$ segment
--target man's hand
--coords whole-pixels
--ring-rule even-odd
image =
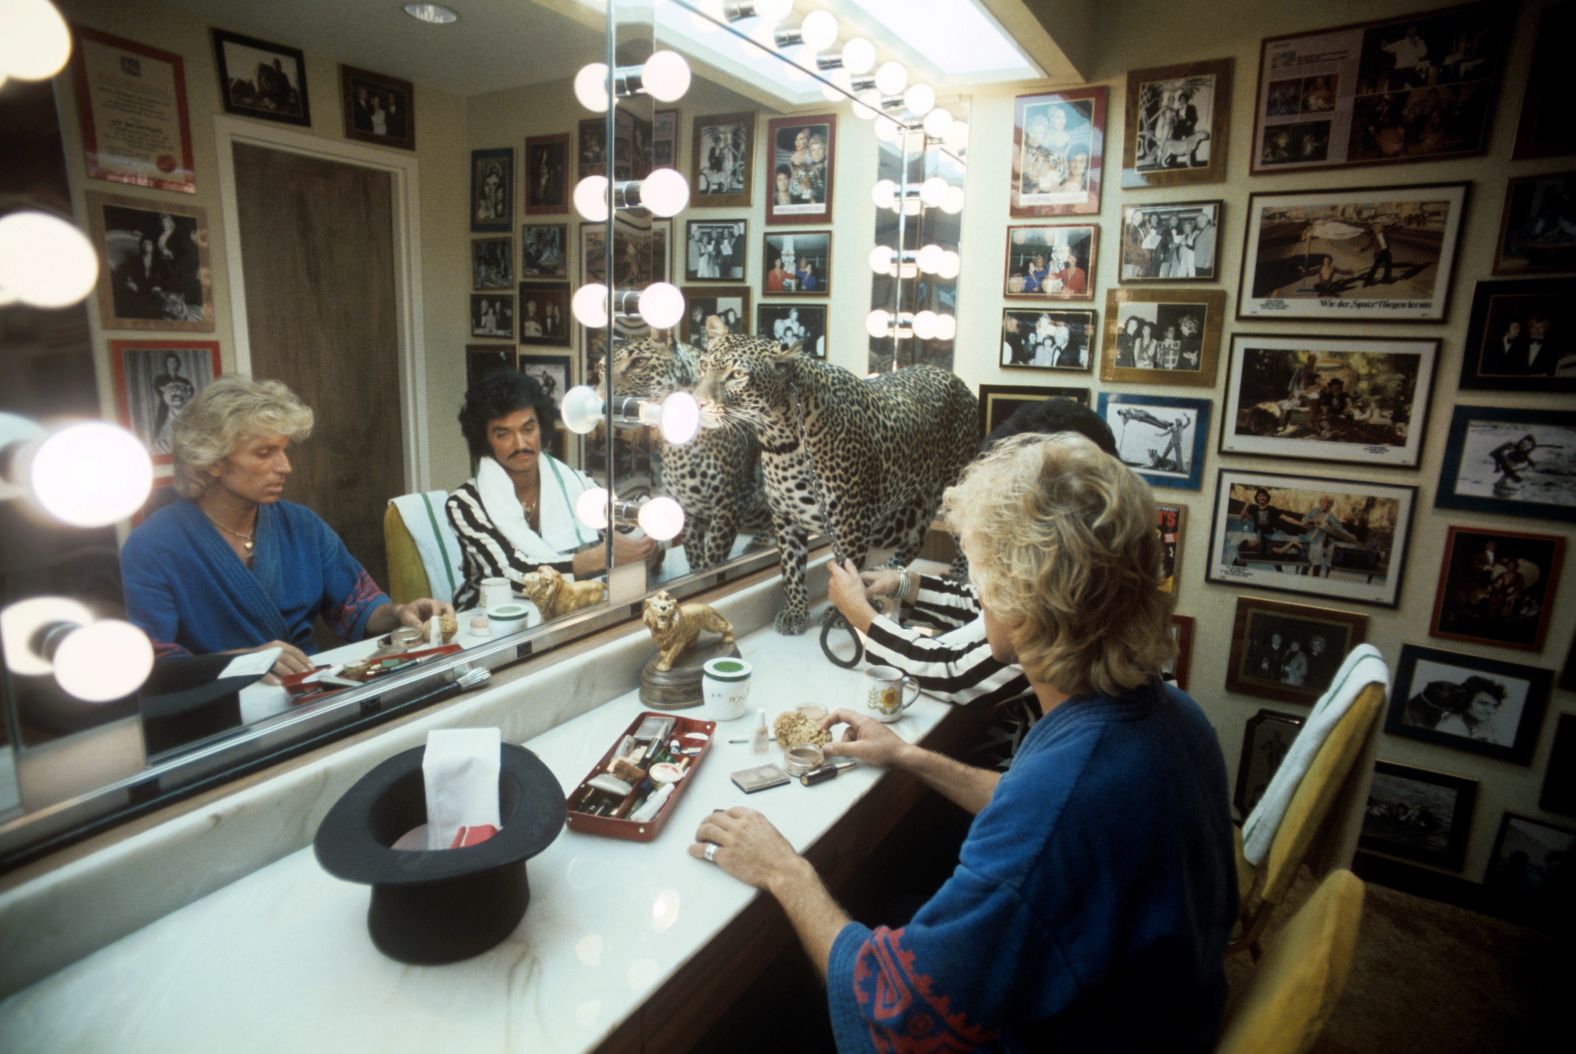
[[[260,652],[275,648],[282,649],[269,673],[262,678],[264,682],[271,685],[281,684],[281,678],[295,674],[309,672],[315,668],[310,658],[299,648],[285,641],[275,640],[250,649],[243,649],[244,652]]]
[[[857,631],[866,632],[877,613],[870,603],[866,593],[865,583],[856,566],[851,561],[833,562],[828,563],[830,575],[828,594],[830,602]]]
[[[826,744],[823,749],[827,757],[845,756],[884,768],[902,768],[912,745],[894,733],[888,725],[868,716],[839,708],[820,722],[820,727],[826,731],[839,722],[847,725],[841,740]]]
[[[421,630],[432,617],[455,613],[452,604],[430,598],[419,598],[395,607],[395,615],[399,624]]]
[[[723,811],[714,811],[699,826],[694,843],[687,849],[691,856],[704,859],[708,843],[717,845],[712,861],[733,877],[759,889],[767,889],[776,881],[790,878],[809,866],[774,826],[759,812],[738,805]]]

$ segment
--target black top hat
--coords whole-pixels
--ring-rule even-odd
[[[564,826],[567,804],[557,780],[542,761],[523,747],[503,744],[499,781],[501,830],[477,845],[436,851],[393,849],[394,841],[426,820],[425,786],[422,766],[425,747],[409,749],[382,762],[347,791],[324,818],[313,843],[316,856],[326,871],[340,878],[373,886],[367,922],[374,944],[389,957],[412,964],[437,964],[462,960],[482,953],[505,939],[519,923],[530,900],[524,861],[545,849]]]
[[[240,691],[261,678],[263,673],[226,677],[219,676],[235,657],[229,653],[197,656],[171,656],[157,659],[149,676],[137,693],[146,755],[153,760],[183,747],[239,727],[242,723],[239,700]]]

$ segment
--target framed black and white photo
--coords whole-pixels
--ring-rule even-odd
[[[1004,292],[1007,297],[1037,298],[1063,300],[1093,300],[1093,288],[1090,276],[1095,273],[1098,230],[1096,225],[1079,224],[1075,225],[1029,225],[1008,227],[1004,273]]]
[[[1184,290],[1137,288],[1108,289],[1100,374],[1102,380],[1182,387],[1212,387],[1215,382],[1226,299],[1224,291],[1200,289]]]
[[[1464,389],[1511,391],[1576,391],[1576,277],[1478,282],[1475,289],[1458,387]]]
[[[1178,566],[1182,549],[1183,531],[1186,515],[1186,507],[1182,505],[1156,502],[1156,528],[1162,547],[1160,591],[1171,593],[1176,591]]]
[[[599,116],[578,121],[576,142],[577,160],[575,182],[583,180],[590,176],[607,174],[606,162],[608,151],[606,119]]]
[[[521,258],[520,273],[522,277],[549,278],[567,278],[567,243],[568,225],[563,223],[528,223],[521,226]]]
[[[110,340],[110,351],[114,373],[118,420],[144,444],[156,465],[173,464],[172,432],[175,421],[188,403],[221,373],[219,344],[213,341],[156,340],[152,341]]]
[[[1222,200],[1123,206],[1122,239],[1120,246],[1119,279],[1122,283],[1149,283],[1218,280],[1219,238]]]
[[[637,226],[619,219],[614,222],[615,251],[611,263],[611,281],[616,289],[641,289],[653,282],[667,280],[669,224]],[[601,223],[581,223],[581,282],[609,282],[609,264],[605,248],[606,225]]]
[[[980,384],[979,390],[981,436],[988,436],[1023,406],[1038,404],[1050,398],[1068,399],[1084,407],[1090,406],[1090,391],[1086,388],[1051,386],[1032,386]]]
[[[1451,526],[1448,531],[1430,630],[1431,636],[1529,651],[1542,651],[1562,567],[1565,539],[1559,536]]]
[[[1463,864],[1478,786],[1474,780],[1378,760],[1374,771],[1358,847],[1451,870],[1458,870]]]
[[[563,214],[569,211],[569,134],[558,134],[526,137],[524,145],[524,214],[529,215]]]
[[[1552,684],[1552,671],[1498,660],[1403,644],[1385,724],[1385,732],[1525,765],[1530,764]]]
[[[1397,606],[1417,493],[1415,486],[1276,474],[1261,470],[1219,469],[1208,552],[1207,581],[1393,607]]]
[[[494,344],[466,345],[466,379],[468,388],[474,386],[478,380],[493,370],[502,369],[515,369],[516,350],[511,346],[503,346]]]
[[[1211,407],[1210,400],[1179,397],[1142,395],[1101,391],[1097,411],[1111,429],[1116,441],[1118,457],[1153,486],[1197,490],[1201,488],[1202,471]]]
[[[1545,930],[1556,929],[1569,910],[1569,873],[1576,850],[1576,831],[1506,811],[1501,820],[1484,878],[1485,909],[1503,917]]]
[[[1262,44],[1250,170],[1252,174],[1427,160],[1481,154],[1487,146],[1511,23],[1501,5],[1482,3],[1268,38]]]
[[[226,112],[309,127],[311,123],[304,58],[299,49],[213,28],[212,32],[222,101]]]
[[[837,115],[823,114],[774,118],[767,122],[768,158],[771,176],[765,223],[770,225],[830,223],[832,216],[836,147]]]
[[[1229,58],[1128,72],[1127,82],[1122,182],[1126,189],[1224,181],[1233,63]]]
[[[1302,716],[1260,708],[1245,724],[1233,803],[1240,818],[1245,820],[1261,799],[1306,720]]]
[[[768,232],[764,236],[761,262],[763,297],[792,296],[828,296],[831,273],[831,248],[832,232],[828,230],[785,233]]]
[[[655,110],[653,117],[652,146],[652,163],[654,167],[663,167],[678,168],[679,111],[674,108]]]
[[[1258,334],[1233,334],[1220,445],[1221,452],[1375,465],[1416,466],[1419,462],[1440,341],[1436,338],[1415,340],[1353,339],[1329,336],[1274,336]]]
[[[411,150],[416,148],[414,89],[409,81],[348,66],[340,65],[344,136],[348,139]]]
[[[1188,690],[1191,655],[1195,621],[1192,616],[1172,614],[1169,630],[1171,638],[1176,648],[1176,655],[1172,660],[1162,666],[1162,673],[1171,675],[1179,689],[1184,691]]]
[[[1453,410],[1435,503],[1438,507],[1576,522],[1576,412],[1458,405]]]
[[[1558,717],[1551,747],[1545,767],[1545,774],[1539,798],[1539,809],[1576,817],[1576,715],[1561,713]]]
[[[1366,639],[1368,616],[1359,613],[1283,602],[1245,595],[1237,598],[1225,686],[1231,692],[1312,706],[1329,687],[1345,656]]]
[[[1043,369],[1086,372],[1091,369],[1094,344],[1098,331],[1096,312],[1089,310],[1066,310],[1042,308],[1008,308],[1003,311],[1002,351],[1000,365],[1007,368]]]
[[[101,261],[97,290],[103,327],[107,329],[212,332],[215,326],[208,252],[209,234],[205,209],[163,201],[107,195],[89,191],[86,195],[93,240]]]
[[[695,116],[692,125],[691,207],[750,206],[753,196],[754,112]]]
[[[480,294],[471,296],[471,336],[514,340],[514,299],[512,294],[504,295]]]
[[[571,340],[570,285],[566,282],[520,282],[519,287],[519,340],[521,344],[540,346],[568,346]]]
[[[700,351],[706,350],[713,335],[734,334],[746,335],[753,332],[751,320],[751,288],[747,286],[687,286],[680,288],[685,300],[686,312],[680,328],[680,339]]]
[[[1018,96],[1015,101],[1009,214],[1014,217],[1095,214],[1099,212],[1107,88],[1095,87]]]
[[[1508,182],[1493,270],[1495,275],[1576,272],[1576,170],[1547,175],[1513,178]]]
[[[507,232],[512,229],[514,157],[511,147],[471,151],[471,178],[470,229],[474,232]]]
[[[473,239],[471,243],[472,253],[473,289],[482,291],[512,288],[514,280],[512,261],[512,241],[509,237]]]
[[[520,372],[536,380],[542,387],[545,393],[557,403],[561,401],[571,386],[572,374],[572,357],[567,355],[548,355],[520,352],[516,365]]]
[[[690,220],[686,223],[685,281],[742,281],[746,280],[747,222],[742,219],[726,220]]]
[[[826,358],[826,331],[827,307],[823,304],[797,304],[763,303],[757,309],[757,335],[774,339],[785,350],[799,344],[802,353],[818,359]]]
[[[1237,318],[1342,319],[1370,322],[1443,320],[1449,304],[1450,284],[1468,185],[1464,183],[1251,194],[1239,286]]]

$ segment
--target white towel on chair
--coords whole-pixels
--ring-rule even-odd
[[[1329,734],[1367,684],[1379,682],[1388,690],[1390,682],[1389,671],[1377,648],[1364,643],[1348,654],[1327,690],[1316,703],[1262,796],[1244,824],[1244,858],[1255,867],[1263,863],[1294,794]]]
[[[444,505],[448,495],[442,490],[401,495],[392,500],[415,544],[427,575],[432,599],[452,601],[456,585],[463,580],[462,556],[458,543],[447,520]]]

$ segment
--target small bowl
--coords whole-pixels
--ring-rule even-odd
[[[784,752],[784,768],[790,776],[797,777],[823,764],[825,760],[823,749],[808,743],[790,748]]]
[[[488,617],[493,621],[505,625],[512,625],[526,620],[530,612],[530,608],[524,604],[511,602],[493,606],[488,609]]]

